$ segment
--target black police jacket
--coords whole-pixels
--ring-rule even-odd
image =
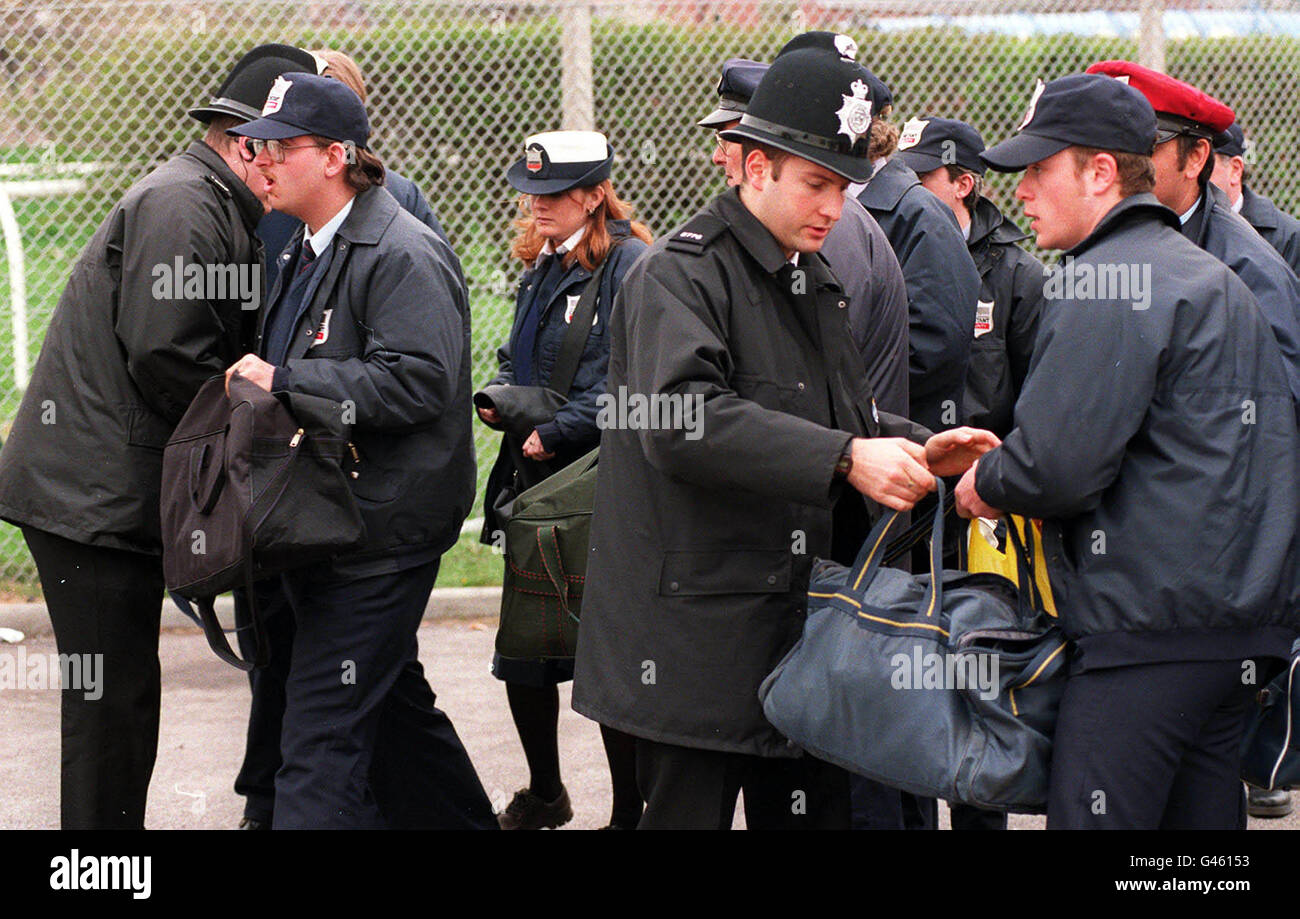
[[[1043,297],[1044,277],[1043,264],[1018,244],[1028,237],[988,199],[981,196],[971,217],[968,247],[981,279],[964,401],[965,424],[992,431],[1002,438],[1011,428],[1015,402],[1023,385],[1033,351]]]
[[[888,161],[868,182],[858,198],[882,227],[902,268],[909,301],[909,384],[911,409],[909,417],[935,431],[962,423],[960,415],[971,345],[971,331],[981,282],[951,209],[921,185],[915,173],[899,158]]]
[[[1070,251],[1077,277],[1109,265],[1149,271],[1150,297],[1143,309],[1130,298],[1053,299],[1045,311],[1031,368],[1015,411],[1015,429],[977,464],[976,489],[981,498],[1000,509],[1044,519],[1044,548],[1062,626],[1081,654],[1076,665],[1085,668],[1180,660],[1212,660],[1286,654],[1300,621],[1295,601],[1300,440],[1282,357],[1250,290],[1233,273],[1178,233],[1178,218],[1146,193],[1118,203],[1089,236]]]
[[[12,523],[34,527],[76,542],[153,554],[161,554],[159,497],[163,446],[203,382],[232,364],[246,348],[261,295],[262,249],[253,232],[263,212],[261,203],[210,146],[196,142],[132,186],[105,219],[78,258],[51,319],[38,361],[0,458],[0,517]],[[234,289],[257,289],[249,303]],[[206,269],[221,266],[220,284]]]
[[[833,478],[835,464],[852,436],[873,436],[884,427],[922,441],[928,432],[884,413],[875,421],[870,388],[846,325],[849,303],[819,255],[800,255],[798,269],[791,269],[779,245],[731,189],[685,225],[654,244],[625,276],[612,316],[607,393],[624,395],[630,411],[603,429],[582,623],[578,639],[573,707],[590,718],[641,738],[685,746],[771,756],[797,754],[763,717],[757,687],[801,634],[812,560],[831,551],[833,507],[862,509],[859,544],[869,523],[863,498]],[[669,410],[676,401],[678,425],[663,410],[633,416],[634,400],[655,396]],[[699,413],[686,415],[686,399]]]
[[[1195,243],[1231,268],[1252,292],[1272,329],[1285,361],[1292,394],[1300,412],[1300,281],[1278,253],[1243,219],[1232,211],[1224,193],[1211,182],[1202,185],[1202,202],[1183,230]]]
[[[1300,276],[1300,220],[1282,211],[1267,197],[1256,193],[1243,184],[1242,191],[1243,201],[1239,214],[1282,256],[1294,273]]]
[[[368,536],[359,550],[334,566],[358,576],[392,570],[399,562],[437,557],[455,542],[474,498],[476,468],[471,435],[470,322],[467,294],[449,244],[405,210],[384,187],[374,187],[357,194],[350,213],[331,240],[325,272],[293,329],[284,370],[276,370],[275,390],[306,393],[335,400],[347,411],[359,460],[350,483],[361,509]],[[274,304],[280,283],[268,299]]]

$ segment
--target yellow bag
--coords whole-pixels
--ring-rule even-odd
[[[968,531],[967,570],[973,573],[996,573],[1018,584],[1018,567],[1015,557],[1015,550],[1007,536],[1007,521],[1014,522],[1021,536],[1025,536],[1026,518],[1015,515],[1010,515],[997,522],[996,532],[992,532],[988,521],[972,519]],[[1041,523],[1033,520],[1032,533],[1032,545],[1027,538],[1024,542],[1033,562],[1034,579],[1042,598],[1044,608],[1053,618],[1057,615],[1046,565],[1042,542]],[[1002,545],[1000,550],[995,543]]]

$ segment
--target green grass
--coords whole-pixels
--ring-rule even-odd
[[[503,556],[490,547],[479,543],[476,533],[461,536],[457,544],[443,556],[437,580],[437,587],[467,587],[500,586],[503,579]]]

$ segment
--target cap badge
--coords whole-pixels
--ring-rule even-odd
[[[842,58],[855,62],[858,51],[858,47],[856,41],[848,35],[842,34],[836,34],[833,41],[836,50]]]
[[[277,76],[269,92],[260,115],[264,117],[279,111],[283,104],[286,93],[293,84],[282,76]]]
[[[848,136],[850,144],[854,144],[862,137],[868,134],[871,126],[872,104],[867,97],[870,88],[860,80],[855,80],[850,87],[852,95],[842,95],[843,105],[836,113],[840,120],[839,132]]]
[[[538,172],[543,168],[542,152],[541,147],[533,146],[526,149],[526,167],[529,172],[534,173]]]
[[[922,119],[912,119],[906,122],[901,132],[897,147],[898,150],[904,150],[916,146],[919,142],[924,131],[930,122]]]
[[[1045,88],[1043,81],[1039,78],[1024,117],[1016,129],[1018,131],[1023,130],[1032,120],[1035,114],[1037,103]]]

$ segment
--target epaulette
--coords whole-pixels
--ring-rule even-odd
[[[703,254],[711,243],[728,228],[728,224],[720,218],[707,214],[699,214],[689,221],[673,235],[666,245],[668,249],[698,255]]]
[[[233,195],[230,189],[214,175],[210,174],[205,174],[204,179],[213,186],[227,199],[233,199]]]

